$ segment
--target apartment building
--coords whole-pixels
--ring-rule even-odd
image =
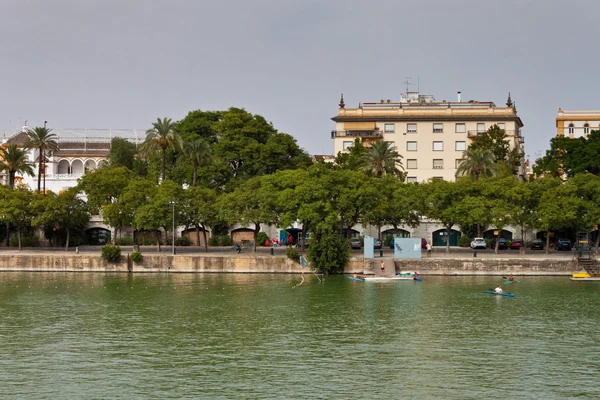
[[[563,136],[573,138],[585,137],[593,130],[600,130],[600,110],[563,110],[559,108],[556,119],[557,136]]]
[[[337,124],[331,134],[334,144],[334,154],[345,151],[359,138],[365,147],[376,141],[386,141],[394,143],[397,152],[403,156],[402,163],[407,175],[407,182],[421,182],[433,178],[439,178],[450,181],[454,180],[456,171],[464,152],[476,137],[494,125],[504,129],[508,137],[511,150],[518,147],[523,151],[524,141],[522,133],[523,124],[509,93],[505,107],[499,107],[490,101],[484,102],[471,100],[463,102],[459,91],[457,101],[436,101],[432,95],[422,95],[417,92],[407,92],[401,96],[399,103],[388,100],[361,103],[355,108],[346,108],[342,94],[337,115],[331,119]],[[519,173],[525,175],[525,164]]]

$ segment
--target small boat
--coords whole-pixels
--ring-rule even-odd
[[[503,283],[504,284],[508,284],[512,283],[519,282],[521,281],[515,280],[512,281],[508,280]]]
[[[350,280],[352,280],[360,282],[364,282],[364,279],[356,277],[350,276],[347,278]]]
[[[372,276],[374,277],[366,277],[365,276],[364,281],[377,282],[399,281],[412,281],[415,279],[411,276],[398,276],[382,277],[378,277]]]
[[[497,293],[494,291],[489,290],[485,290],[484,293],[494,295],[500,295],[504,297],[516,297],[516,295],[511,293]]]

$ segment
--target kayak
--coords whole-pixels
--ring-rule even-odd
[[[511,293],[496,293],[495,291],[485,290],[484,293],[494,295],[500,295],[506,297],[516,297],[516,295]]]
[[[414,277],[413,279],[416,281],[421,281],[423,280],[419,277]]]
[[[352,277],[348,277],[349,280],[352,280],[360,282],[364,282],[364,279]]]
[[[380,277],[373,277],[369,276],[364,278],[365,281],[374,282],[380,282],[401,281],[413,281],[414,279],[413,277],[405,276],[400,276]]]
[[[517,280],[512,280],[514,281],[507,280],[509,281],[505,281],[504,284],[509,284],[515,282],[520,282]]]

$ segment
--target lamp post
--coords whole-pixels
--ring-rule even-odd
[[[172,207],[172,254],[174,255],[176,254],[175,249],[175,205],[175,201],[170,201],[170,203],[169,203]]]

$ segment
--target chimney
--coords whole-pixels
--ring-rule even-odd
[[[457,93],[458,97],[458,101],[460,104],[461,100],[461,91],[458,91]]]

